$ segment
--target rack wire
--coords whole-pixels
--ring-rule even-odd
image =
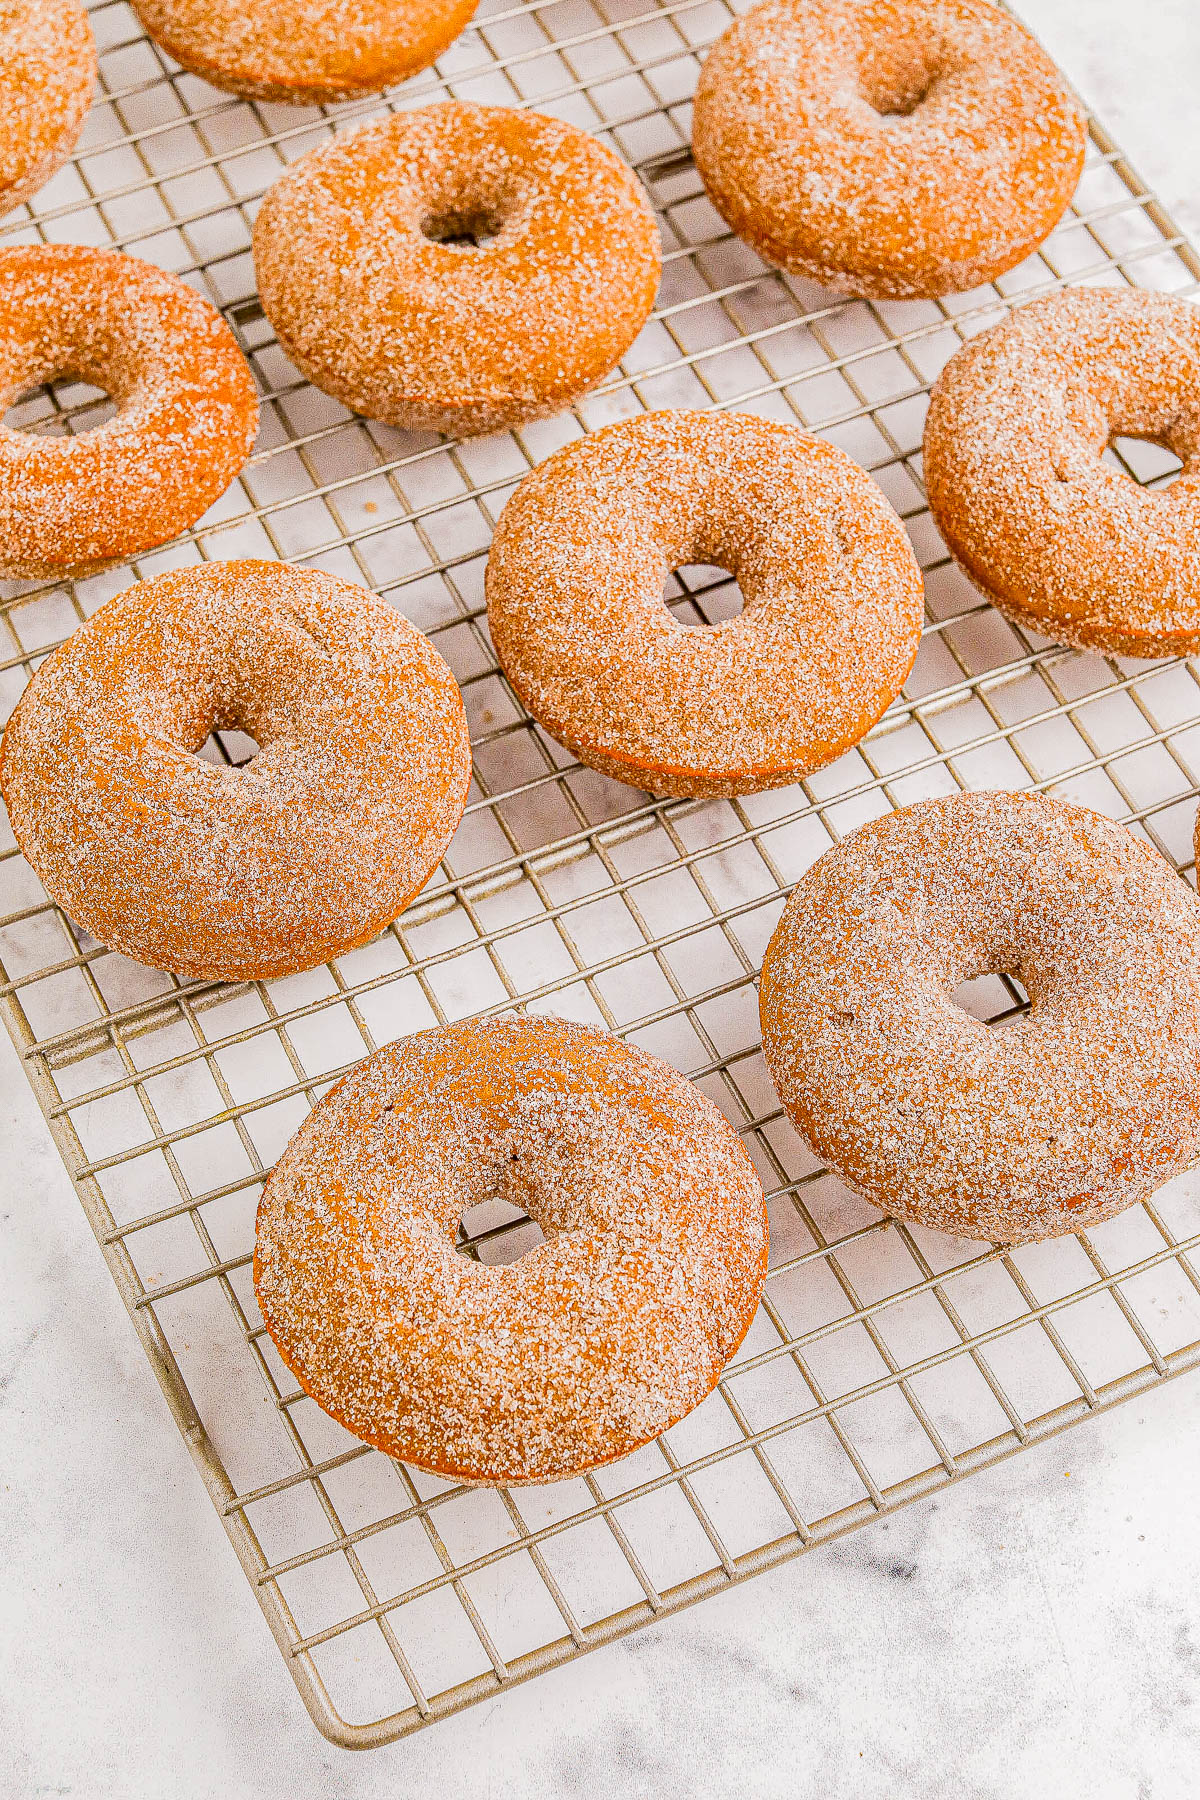
[[[951,566],[922,501],[919,439],[929,384],[953,349],[1016,302],[1065,282],[1122,282],[1193,294],[1200,261],[1096,121],[1074,206],[1039,254],[994,285],[936,303],[850,301],[767,268],[721,226],[689,161],[689,103],[702,53],[733,15],[723,0],[490,0],[436,68],[382,99],[304,111],[234,99],[181,72],[146,39],[123,0],[95,0],[101,88],[73,163],[7,224],[6,240],[111,243],[177,272],[222,306],[261,384],[263,429],[243,477],[185,539],[124,569],[76,583],[4,587],[0,696],[9,706],[46,652],[128,582],[202,558],[259,554],[322,567],[381,592],[431,637],[464,687],[476,760],[471,802],[438,876],[387,934],[319,971],[269,983],[178,982],[105,951],[51,904],[6,834],[0,845],[0,994],[30,1079],[148,1357],[302,1696],[321,1731],[350,1747],[384,1743],[850,1530],[1194,1366],[1200,1358],[1200,1182],[1185,1176],[1146,1204],[1075,1238],[1012,1250],[961,1242],[877,1215],[819,1167],[783,1117],[760,1055],[754,977],[789,886],[828,844],[886,808],[959,787],[1033,787],[1094,806],[1140,831],[1193,881],[1190,839],[1200,767],[1200,665],[1085,657],[1005,623]],[[376,1046],[437,1022],[511,1006],[592,1020],[664,1056],[699,1082],[743,1134],[769,1194],[773,1256],[761,1312],[713,1397],[656,1444],[584,1480],[513,1491],[456,1487],[395,1463],[348,1436],[299,1392],[264,1333],[249,1274],[260,1182],[293,1130],[333,1080]],[[532,724],[499,673],[486,632],[481,578],[494,519],[526,469],[578,433],[645,407],[737,407],[800,423],[839,444],[869,469],[904,519],[927,578],[928,629],[906,690],[859,748],[797,787],[737,801],[658,801],[582,769]],[[655,315],[611,380],[569,413],[500,437],[455,444],[358,419],[301,381],[275,344],[255,298],[248,234],[256,201],[284,164],[355,117],[448,96],[547,109],[603,136],[638,170],[659,210],[666,253]],[[106,417],[105,396],[64,381],[22,401],[9,420],[32,430],[82,431]],[[510,1260],[530,1245],[531,1223],[496,1202],[464,1219],[460,1248],[489,1263]],[[739,596],[722,570],[679,570],[664,597],[691,624],[729,616]],[[1108,453],[1132,480],[1167,481],[1177,464],[1158,446],[1117,441]],[[1003,977],[987,977],[959,997],[1002,1026],[1024,999]],[[253,747],[227,735],[204,752],[238,761]]]

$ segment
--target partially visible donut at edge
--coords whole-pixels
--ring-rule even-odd
[[[149,35],[186,69],[222,89],[259,99],[305,105],[374,93],[429,66],[469,24],[478,0],[259,0],[251,7],[243,0],[132,0],[133,8]]]
[[[158,547],[198,521],[241,470],[252,448],[259,420],[254,378],[227,324],[212,303],[178,278],[142,260],[112,250],[72,245],[38,244],[0,248],[0,415],[33,386],[67,376],[96,385],[116,402],[115,416],[93,429],[56,436],[0,425],[0,575],[18,579],[85,574]]]
[[[924,475],[931,513],[949,549],[979,589],[1006,615],[1048,637],[1088,650],[1142,657],[1172,656],[1200,651],[1200,313],[1195,304],[1172,295],[1123,287],[1065,289],[1027,304],[956,352],[933,387],[924,433]],[[1179,456],[1184,468],[1170,486],[1146,489],[1103,458],[1109,443],[1119,435],[1158,441]]]
[[[95,43],[85,8],[76,0],[6,0],[0,8],[0,216],[32,197],[68,159],[81,131],[93,95],[97,63]]]

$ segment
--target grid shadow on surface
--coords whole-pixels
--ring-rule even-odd
[[[257,375],[264,409],[256,452],[231,490],[186,537],[128,567],[73,584],[5,584],[0,597],[0,696],[6,713],[43,656],[123,585],[204,557],[282,556],[371,586],[428,633],[464,688],[476,762],[471,800],[439,875],[387,934],[325,968],[271,983],[178,982],[104,950],[51,905],[6,832],[0,844],[0,992],[32,1082],[156,1373],[314,1719],[336,1742],[379,1744],[870,1520],[1191,1366],[1200,1358],[1200,1177],[1182,1177],[1148,1204],[1077,1237],[1008,1252],[882,1219],[819,1167],[783,1116],[761,1060],[754,978],[789,887],[827,845],[886,808],[959,788],[1036,787],[1130,823],[1193,881],[1191,831],[1200,776],[1200,668],[1083,656],[1007,624],[951,566],[923,503],[919,445],[929,383],[958,345],[1020,300],[1068,281],[1126,282],[1190,294],[1200,263],[1097,125],[1074,206],[1041,251],[995,285],[937,302],[850,301],[769,269],[727,233],[705,198],[688,156],[689,103],[702,53],[732,16],[718,0],[484,2],[474,24],[432,69],[386,99],[305,111],[233,99],[182,73],[144,37],[123,0],[99,0],[91,14],[101,51],[101,88],[75,157],[2,238],[114,244],[175,271],[221,305]],[[760,1314],[716,1392],[658,1443],[583,1480],[511,1491],[454,1487],[392,1462],[353,1440],[300,1393],[264,1333],[249,1280],[255,1201],[274,1158],[329,1084],[376,1046],[438,1022],[514,1005],[594,1022],[664,1057],[697,1080],[742,1134],[768,1191],[773,1259]],[[883,721],[857,749],[797,787],[729,802],[657,801],[581,768],[532,724],[499,673],[487,635],[481,581],[493,522],[521,476],[557,446],[595,425],[659,406],[740,407],[817,430],[868,468],[905,521],[926,577],[928,624],[913,675]],[[256,201],[284,164],[354,117],[443,96],[542,107],[604,136],[646,181],[662,222],[666,263],[657,311],[613,377],[570,412],[504,435],[457,445],[355,418],[300,380],[276,345],[255,299],[248,238]],[[64,382],[21,401],[8,422],[43,431],[85,430],[104,418],[104,396]],[[703,623],[737,609],[731,581],[717,569],[678,570],[665,597],[680,617]],[[529,1247],[529,1222],[499,1207],[471,1215],[462,1252],[500,1262]],[[1109,453],[1133,480],[1168,481],[1173,461],[1150,445],[1118,441]],[[997,976],[962,997],[982,1017],[1011,1015],[1024,996]],[[227,734],[205,750],[237,762],[247,747]]]

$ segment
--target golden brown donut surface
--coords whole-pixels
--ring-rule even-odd
[[[489,628],[504,671],[533,717],[588,765],[661,794],[736,794],[789,783],[832,760],[860,738],[898,693],[916,655],[923,617],[923,583],[903,527],[875,483],[842,451],[793,427],[745,414],[661,412],[608,426],[565,447],[528,476],[505,507],[486,568]],[[664,579],[676,566],[716,563],[736,576],[745,598],[742,614],[712,626],[687,627],[663,604]]]
[[[1122,827],[1090,811],[1030,793],[973,793],[925,801],[867,824],[821,857],[795,888],[764,961],[761,996],[764,1053],[777,1088],[796,1126],[842,1180],[877,1206],[935,1229],[1001,1242],[1041,1239],[1095,1224],[1148,1195],[1200,1156],[1200,901],[1157,852]],[[1031,998],[1028,1014],[999,1030],[971,1017],[953,1002],[956,985],[983,973],[1016,975]]]
[[[91,100],[96,74],[96,50],[86,11],[77,0],[0,0],[0,216],[32,196],[66,162],[78,137]]]
[[[610,372],[646,321],[657,289],[661,257],[657,224],[640,183],[615,154],[580,130],[543,114],[452,102],[373,121],[303,156],[268,190],[255,223],[254,254],[262,304],[287,354],[310,380],[358,412],[399,425],[465,434],[492,431],[566,406]]]
[[[147,263],[114,251],[62,245],[0,248],[0,416],[23,392],[58,377],[73,377],[104,389],[119,405],[111,421],[77,435],[56,437],[0,426],[0,574],[16,578],[85,572],[157,547],[197,521],[241,470],[256,435],[258,411],[254,381],[231,333],[214,306],[182,282]]]
[[[461,816],[471,770],[462,699],[449,670],[423,636],[377,596],[323,574],[274,562],[200,564],[136,585],[108,602],[37,670],[9,722],[0,749],[0,783],[19,847],[63,911],[101,942],[147,964],[190,976],[249,978],[305,969],[368,939],[395,917],[432,874]],[[241,769],[216,765],[196,754],[213,729],[241,729],[259,748]]]
[[[1150,657],[1200,650],[1200,319],[1196,306],[1167,295],[1125,288],[1067,289],[1020,308],[1002,323],[963,346],[942,372],[932,394],[924,441],[924,478],[934,518],[950,550],[978,586],[1003,612],[1045,635],[1086,649]],[[1147,490],[1101,459],[1116,435],[1160,440],[1183,460],[1183,473],[1166,489]]]
[[[972,288],[1021,263],[1052,230],[1069,202],[1082,169],[1086,139],[1085,118],[1044,51],[1015,19],[986,0],[768,0],[733,22],[703,65],[695,102],[692,151],[710,197],[728,224],[769,262],[849,292],[870,296],[934,295]]]
[[[262,99],[307,104],[377,91],[430,65],[466,27],[475,9],[476,0],[259,0],[251,7],[242,0],[133,0],[134,9],[148,33],[184,67],[223,89]]]
[[[257,1221],[254,1280],[264,1319],[279,1352],[308,1394],[351,1431],[393,1456],[453,1480],[504,1484],[558,1480],[623,1456],[667,1429],[708,1395],[751,1324],[765,1275],[767,1242],[763,1191],[745,1148],[714,1105],[673,1068],[589,1026],[511,1015],[425,1032],[372,1055],[326,1096],[293,1139],[264,1188]],[[495,1197],[522,1207],[541,1228],[546,1240],[508,1265],[487,1266],[455,1251],[456,1231],[464,1210]]]

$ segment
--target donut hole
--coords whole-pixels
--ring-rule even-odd
[[[742,614],[746,598],[736,578],[727,567],[717,564],[698,563],[681,565],[669,571],[664,585],[663,600],[679,623],[689,628],[712,628]]]
[[[3,414],[3,422],[6,428],[41,437],[61,437],[83,435],[107,425],[119,413],[121,402],[110,391],[95,382],[66,373],[35,384],[28,384],[10,401]]]
[[[243,768],[254,759],[261,747],[255,739],[243,730],[236,728],[214,729],[194,753],[204,760],[221,767]]]
[[[883,128],[893,127],[909,119],[930,96],[936,84],[936,79],[929,79],[914,91],[887,98],[882,105],[877,102],[872,102]]]
[[[995,1030],[1004,1030],[1018,1023],[1025,1014],[1030,1003],[1029,993],[1017,975],[1007,971],[986,971],[958,983],[951,994],[952,1004],[973,1019]]]
[[[922,58],[891,55],[880,55],[862,71],[863,85],[868,102],[885,128],[894,127],[911,118],[932,95],[940,80],[942,71],[931,67]]]
[[[1103,457],[1105,463],[1127,479],[1139,486],[1161,489],[1171,485],[1184,470],[1184,462],[1165,433],[1152,435],[1137,435],[1112,431],[1109,436]]]
[[[488,248],[500,234],[505,222],[500,208],[492,204],[476,203],[439,208],[423,217],[420,223],[421,234],[429,241],[447,248],[466,251],[479,251]]]
[[[488,1266],[500,1266],[516,1262],[546,1240],[543,1230],[522,1208],[497,1196],[491,1196],[466,1208],[460,1218],[455,1246],[459,1253]]]

